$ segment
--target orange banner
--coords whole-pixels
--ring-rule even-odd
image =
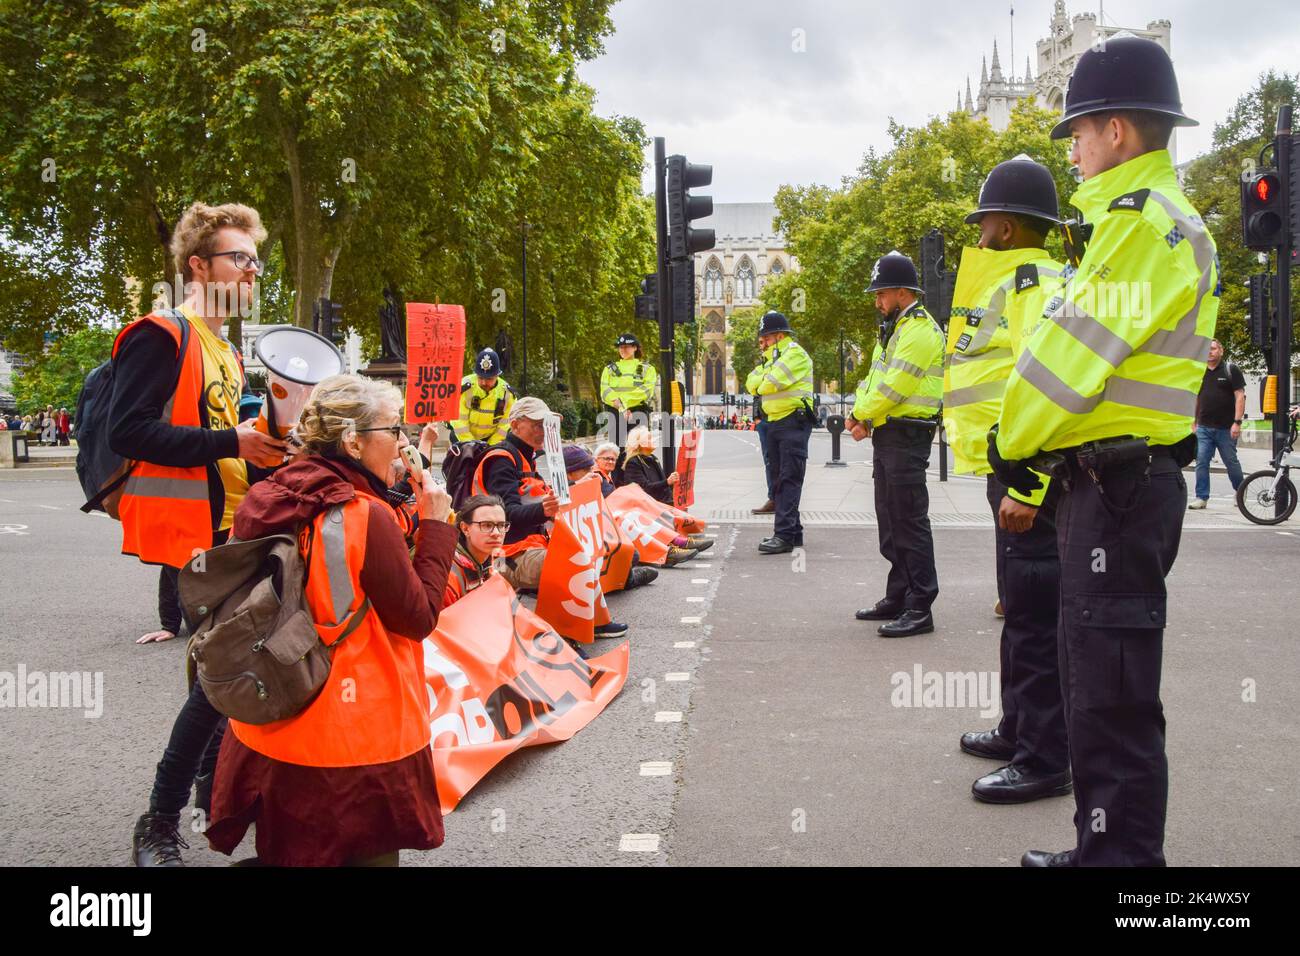
[[[602,592],[606,595],[625,588],[636,554],[634,543],[616,518],[602,493],[600,497],[600,522],[604,553],[601,565],[600,583]],[[599,478],[592,479],[599,485]]]
[[[538,616],[527,609],[500,575],[496,575],[442,612],[434,632],[424,643],[425,677],[430,697],[431,744],[437,787],[443,814],[450,813],[470,789],[511,753],[523,747],[566,740],[593,720],[623,688],[629,670],[629,646],[626,642],[598,658],[584,660]]]
[[[623,532],[632,542],[635,550],[641,561],[648,564],[663,565],[673,541],[678,534],[672,525],[672,518],[664,519],[665,509],[676,510],[650,497],[639,485],[629,484],[617,489],[606,498],[607,504]]]
[[[678,450],[676,470],[678,475],[678,481],[674,488],[674,505],[680,509],[689,508],[694,502],[694,485],[700,438],[700,429],[693,429],[682,432],[681,444]]]
[[[460,381],[464,355],[466,328],[464,309],[458,305],[433,305],[422,303],[407,303],[407,371],[405,419],[408,423],[422,423],[434,421],[454,421],[459,415]]]
[[[576,482],[570,489],[570,502],[560,507],[556,514],[538,588],[536,612],[563,636],[585,643],[594,642],[594,627],[608,623],[610,619],[600,583],[601,568],[605,550],[601,526],[601,490],[598,481]]]

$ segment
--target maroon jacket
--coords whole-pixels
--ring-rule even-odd
[[[360,586],[388,631],[421,641],[433,630],[441,610],[448,573],[457,544],[457,530],[447,522],[421,522],[416,530],[414,554],[408,557],[408,545],[391,513],[380,513],[391,505],[370,502],[366,549],[360,576]],[[322,511],[355,498],[357,488],[382,499],[386,490],[381,483],[361,467],[341,458],[309,455],[275,471],[270,477],[253,485],[234,515],[233,535],[243,541],[278,533],[296,534],[299,527]]]

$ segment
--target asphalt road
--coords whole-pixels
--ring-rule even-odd
[[[894,674],[923,670],[984,673],[996,668],[998,623],[992,616],[991,530],[936,527],[941,587],[936,634],[885,642],[851,614],[880,596],[884,572],[870,528],[810,528],[802,560],[754,552],[764,526],[717,526],[718,543],[701,566],[667,570],[648,588],[611,597],[612,612],[631,626],[631,673],[625,689],[600,717],[566,743],[522,751],[494,770],[447,820],[447,842],[438,851],[403,853],[403,865],[564,864],[645,865],[721,863],[1011,865],[1026,847],[1061,848],[1070,844],[1072,799],[1060,798],[1023,807],[988,807],[971,800],[969,783],[995,765],[958,752],[960,732],[994,725],[976,706],[898,707],[891,704]],[[128,861],[131,825],[145,806],[153,770],[183,696],[183,642],[138,647],[132,640],[155,625],[156,572],[118,554],[121,530],[110,519],[83,516],[72,472],[23,471],[0,477],[0,671],[79,670],[104,674],[102,717],[67,709],[0,709],[0,864],[122,865]],[[1294,689],[1300,677],[1292,616],[1300,536],[1284,528],[1187,533],[1172,576],[1163,686],[1172,777],[1166,852],[1173,865],[1294,865],[1300,861],[1300,814],[1290,792],[1300,772],[1300,736],[1294,716]],[[755,466],[752,446],[709,439],[700,479],[715,470]],[[196,837],[185,857],[191,865],[226,865]],[[236,856],[252,855],[251,838]]]

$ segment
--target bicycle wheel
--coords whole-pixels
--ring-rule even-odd
[[[1275,474],[1273,470],[1263,470],[1251,474],[1244,479],[1238,489],[1236,497],[1238,507],[1244,516],[1254,523],[1264,525],[1276,525],[1290,518],[1297,505],[1297,492],[1286,469],[1273,490]],[[1280,500],[1281,510],[1277,509]]]

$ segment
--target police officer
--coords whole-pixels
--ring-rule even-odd
[[[799,509],[813,419],[813,368],[811,356],[793,339],[788,317],[777,311],[769,311],[761,317],[758,328],[758,343],[763,355],[763,362],[746,377],[746,392],[761,400],[767,433],[766,473],[775,504],[773,535],[759,543],[758,550],[765,554],[785,553],[803,545],[803,527],[800,520]]]
[[[1061,575],[1061,618],[1058,645],[1076,804],[1076,846],[1059,854],[1030,850],[1021,861],[1025,866],[1164,865],[1163,839],[1168,787],[1164,719],[1159,693],[1166,600],[1165,580],[1177,553],[1188,493],[1181,469],[1194,455],[1193,414],[1220,302],[1216,251],[1210,233],[1180,189],[1167,146],[1173,126],[1187,125],[1170,57],[1154,41],[1120,35],[1081,55],[1069,86],[1064,115],[1051,136],[1073,138],[1071,155],[1084,181],[1071,200],[1092,228],[1076,268],[1042,326],[1028,342],[1007,385],[1001,418],[989,446],[990,462],[1003,482],[1026,492],[1040,483],[1027,464],[1062,476],[1057,516]]]
[[[856,441],[871,436],[873,448],[873,474],[880,552],[890,565],[885,598],[855,613],[858,620],[885,620],[876,630],[882,637],[904,637],[934,631],[930,608],[939,593],[932,535],[928,515],[928,493],[925,482],[932,440],[939,421],[943,379],[943,334],[917,297],[921,292],[913,260],[895,250],[877,260],[867,291],[875,293],[875,305],[883,320],[867,378],[859,385],[853,410],[845,424]]]
[[[1003,392],[1021,346],[1041,322],[1046,301],[1060,290],[1064,268],[1043,249],[1047,235],[1059,221],[1057,192],[1051,171],[1023,155],[995,166],[983,184],[977,209],[965,219],[981,227],[978,248],[964,248],[957,276],[946,352],[943,418],[958,473],[984,474],[995,526],[997,580],[1005,612],[1000,644],[1002,719],[997,729],[963,734],[959,745],[966,753],[1001,760],[1007,765],[974,781],[971,792],[979,800],[994,803],[1017,803],[1070,792],[1069,758],[1056,646],[1059,579],[1055,519],[1058,484],[1049,482],[1027,496],[1004,486],[990,470],[986,435],[1001,413]]]
[[[636,336],[630,333],[619,335],[616,344],[620,358],[602,369],[600,384],[601,399],[611,423],[611,439],[624,453],[627,434],[633,427],[648,426],[658,384],[658,375],[653,366],[643,361],[640,344]]]
[[[493,445],[505,441],[508,430],[508,416],[516,397],[515,391],[501,376],[501,363],[498,354],[492,348],[486,348],[477,353],[473,371],[462,379],[458,418],[451,423],[451,442],[457,443],[479,439]]]

